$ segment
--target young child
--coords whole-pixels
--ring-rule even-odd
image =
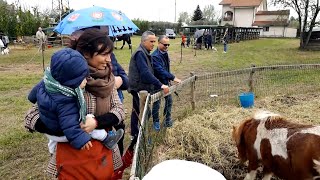
[[[106,147],[110,149],[114,149],[117,143],[123,135],[124,131],[121,129],[114,133],[107,134],[106,130],[94,130],[90,135],[80,128],[80,122],[85,123],[86,118],[93,118],[92,115],[86,115],[86,103],[83,94],[83,90],[86,84],[86,78],[89,74],[89,70],[87,62],[79,52],[69,48],[65,48],[53,54],[51,59],[50,68],[46,69],[43,80],[35,86],[29,94],[28,99],[33,103],[38,103],[40,118],[47,133],[47,137],[49,138],[49,149],[50,153],[54,152],[56,143],[68,141],[75,149],[89,149],[92,147],[91,138],[101,140]],[[55,136],[56,134],[65,135],[65,137]]]
[[[187,40],[187,48],[189,48],[191,41],[190,35],[188,35]]]
[[[182,32],[181,34],[181,46],[185,48],[186,46],[186,37]]]

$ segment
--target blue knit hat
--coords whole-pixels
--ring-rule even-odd
[[[74,89],[80,86],[81,82],[89,75],[89,70],[88,65],[84,57],[77,51],[70,48],[65,48],[61,50],[60,50],[53,54],[51,58],[50,70],[53,78],[59,82],[60,84]]]

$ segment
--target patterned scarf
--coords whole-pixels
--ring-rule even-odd
[[[86,117],[86,104],[83,93],[82,89],[79,87],[78,87],[75,89],[68,87],[62,85],[52,77],[49,66],[47,67],[43,78],[45,86],[45,87],[49,92],[54,93],[60,92],[61,93],[66,96],[70,97],[74,96],[77,97],[78,101],[80,105],[80,110],[79,115],[80,113],[80,117],[79,122],[80,120],[84,123],[85,123]]]
[[[110,111],[111,105],[111,100],[112,92],[114,87],[115,79],[112,73],[111,72],[111,66],[112,65],[108,64],[107,68],[103,70],[99,70],[89,65],[90,75],[90,76],[87,80],[86,91],[92,94],[97,98],[96,101],[96,112],[94,113],[96,116],[104,114]]]

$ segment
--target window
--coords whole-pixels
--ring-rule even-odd
[[[229,11],[228,11],[224,13],[224,17],[223,20],[226,21],[232,21],[233,19],[233,12]]]
[[[263,31],[265,32],[269,32],[269,27],[263,27]]]

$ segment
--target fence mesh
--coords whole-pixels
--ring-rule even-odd
[[[320,89],[320,64],[300,64],[298,65],[281,65],[257,67],[252,67],[233,71],[217,72],[206,74],[198,74],[192,75],[181,83],[170,87],[170,93],[173,97],[173,106],[174,118],[180,119],[188,115],[189,112],[196,107],[197,109],[206,108],[209,104],[213,102],[218,106],[234,103],[239,105],[238,97],[241,92],[253,91],[256,98],[261,98],[272,95],[288,95],[310,93],[319,93]],[[134,160],[130,175],[130,179],[141,179],[157,162],[155,150],[160,142],[161,143],[165,128],[159,132],[153,131],[152,110],[152,106],[155,101],[162,100],[162,108],[160,109],[161,119],[165,116],[162,115],[164,103],[163,99],[165,95],[161,91],[152,95],[148,94],[145,102],[143,114],[141,120],[140,130],[135,152]]]

